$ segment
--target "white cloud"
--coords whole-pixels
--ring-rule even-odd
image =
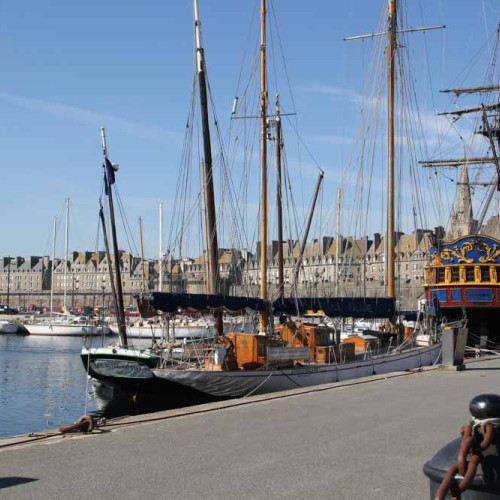
[[[0,100],[32,111],[41,112],[73,121],[81,123],[90,124],[96,127],[105,126],[140,138],[157,142],[164,142],[170,139],[178,139],[178,134],[155,126],[149,125],[143,123],[117,117],[104,113],[89,110],[75,106],[56,103],[49,101],[21,96],[0,92]]]

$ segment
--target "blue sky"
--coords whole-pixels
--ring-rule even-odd
[[[171,212],[193,77],[192,5],[189,0],[180,2],[119,0],[75,2],[31,0],[12,2],[0,1],[0,119],[1,225],[0,254],[22,255],[50,253],[51,216],[62,218],[65,197],[72,199],[70,249],[94,249],[97,232],[97,202],[101,187],[101,158],[99,126],[106,126],[110,158],[121,165],[118,180],[121,197],[133,229],[140,214],[143,218],[146,254],[153,257],[157,251],[157,202],[164,201],[166,226]],[[372,42],[343,42],[343,37],[377,30],[385,0],[332,1],[273,0],[303,140],[326,172],[323,197],[326,207],[333,200],[359,116],[359,100]],[[420,108],[431,115],[449,105],[449,99],[437,94],[437,90],[452,84],[468,60],[487,52],[486,37],[495,30],[500,6],[496,0],[411,0],[407,14],[411,26],[447,24],[447,30],[426,34],[426,53],[423,34],[414,35],[411,54],[421,93]],[[243,56],[249,49],[249,28],[257,0],[200,0],[204,41],[211,84],[222,130],[226,130]],[[309,199],[317,175],[305,153],[301,172],[290,169]],[[462,79],[473,85],[475,72]],[[478,71],[484,71],[486,59],[478,61]],[[62,253],[62,238],[58,239],[58,253]],[[289,163],[298,160],[290,154]]]

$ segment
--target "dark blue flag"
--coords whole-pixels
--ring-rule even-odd
[[[109,194],[108,189],[108,182],[110,186],[115,183],[115,172],[116,170],[112,163],[110,162],[108,158],[105,158],[105,160],[103,166],[105,170],[104,174],[105,194],[107,195]]]

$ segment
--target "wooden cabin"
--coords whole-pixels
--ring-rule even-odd
[[[379,343],[379,339],[374,336],[351,336],[342,340],[342,343],[354,345],[355,353],[363,353],[369,348],[373,350],[377,349]]]

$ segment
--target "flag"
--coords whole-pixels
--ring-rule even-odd
[[[108,158],[105,158],[104,162],[103,167],[105,170],[104,174],[105,194],[108,195],[108,181],[110,186],[115,183],[115,173],[118,169],[118,165],[111,163]]]

